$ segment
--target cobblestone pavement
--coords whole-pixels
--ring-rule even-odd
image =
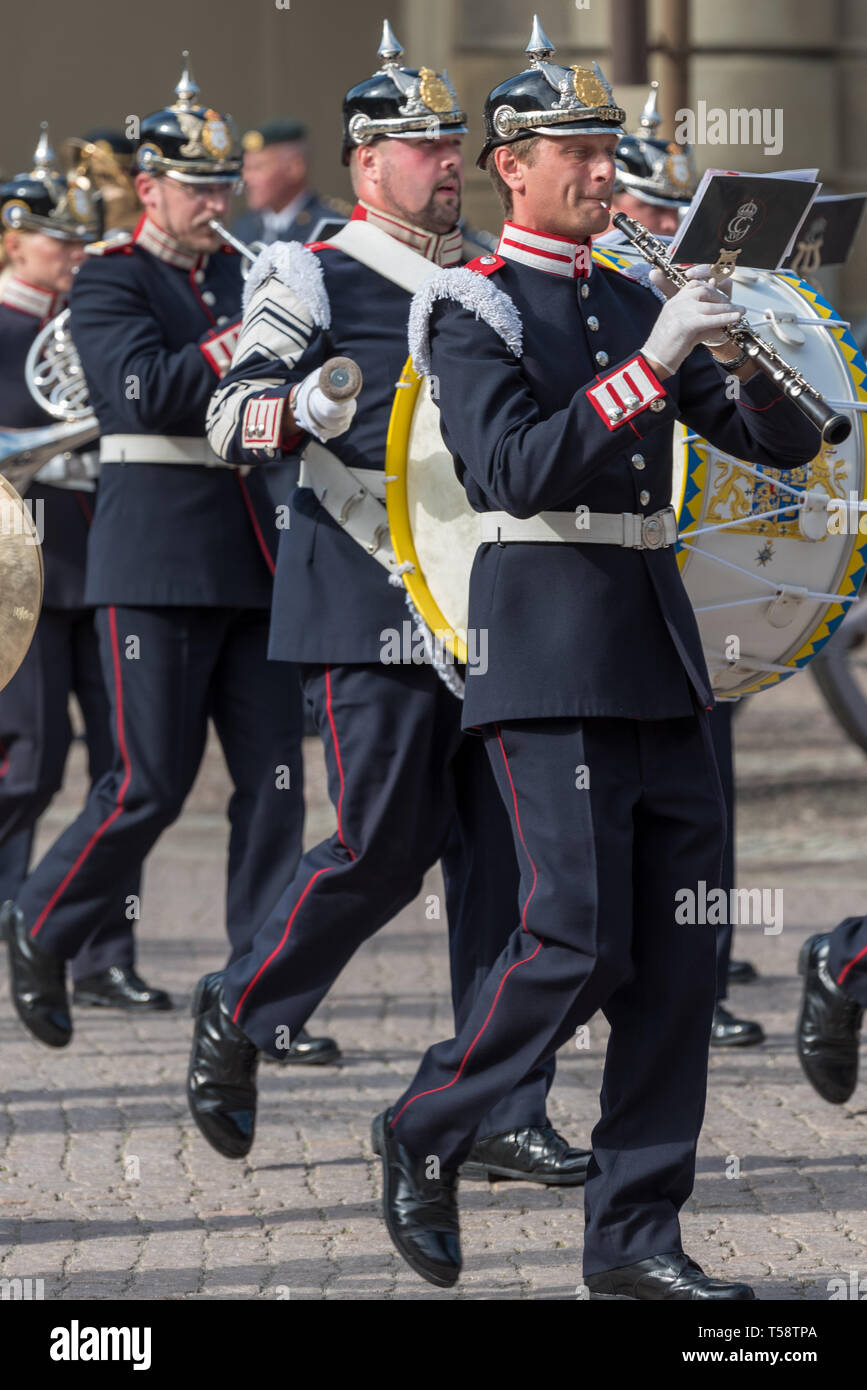
[[[462,1185],[465,1272],[458,1290],[443,1293],[417,1279],[394,1253],[378,1216],[379,1179],[369,1142],[370,1119],[404,1086],[422,1044],[450,1033],[444,923],[427,920],[421,898],[358,954],[315,1019],[316,1029],[335,1034],[345,1051],[343,1066],[303,1071],[263,1067],[258,1138],[249,1163],[223,1161],[200,1138],[185,1109],[184,1080],[191,1025],[186,1007],[197,976],[222,964],[226,775],[214,745],[184,815],[156,847],[147,867],[140,955],[143,974],[174,992],[177,1011],[137,1019],[78,1010],[74,1043],[65,1053],[53,1053],[32,1041],[14,1019],[4,983],[0,993],[0,1277],[42,1278],[46,1298],[127,1299],[503,1299],[576,1297],[583,1220],[581,1190],[552,1193],[524,1184]],[[738,718],[740,884],[784,889],[784,928],[778,936],[742,928],[735,948],[760,968],[760,981],[732,992],[734,1011],[762,1020],[769,1037],[765,1047],[714,1053],[695,1192],[684,1214],[686,1248],[715,1272],[752,1281],[764,1299],[828,1299],[828,1280],[867,1269],[867,1078],[850,1105],[831,1107],[803,1081],[791,1040],[800,991],[794,967],[803,937],[867,906],[867,762],[837,731],[809,677],[760,696]],[[551,1105],[552,1120],[573,1140],[586,1140],[595,1119],[606,1028],[600,1016],[590,1024],[588,1050],[563,1049]],[[308,841],[331,829],[319,746],[308,739]],[[43,848],[62,826],[83,792],[80,748],[67,787],[42,824]],[[424,893],[441,891],[434,874]]]

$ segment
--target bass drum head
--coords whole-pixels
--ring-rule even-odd
[[[867,562],[867,534],[860,531],[857,504],[866,496],[865,437],[862,412],[852,410],[850,438],[836,447],[823,445],[810,464],[791,470],[749,465],[720,452],[679,424],[674,431],[674,457],[679,530],[678,563],[697,618],[715,695],[730,699],[771,687],[809,663],[837,628],[861,584]],[[745,270],[735,272],[734,299],[746,306],[751,325],[829,401],[867,401],[867,368],[848,329],[821,326],[840,318],[817,290],[793,275]],[[828,511],[818,511],[817,540],[802,530],[798,495],[813,491],[828,499]]]
[[[478,542],[479,522],[456,475],[452,458],[441,437],[439,411],[431,397],[430,380],[419,377],[407,361],[398,386],[388,432],[386,452],[386,500],[393,548],[399,562],[413,566],[402,575],[414,604],[432,632],[457,661],[465,663],[470,574]]]
[[[9,481],[0,474],[0,691],[8,684],[24,660],[36,628],[42,601],[43,583],[43,565],[38,533],[30,511]]]

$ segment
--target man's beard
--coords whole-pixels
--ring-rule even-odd
[[[430,233],[441,235],[454,229],[460,217],[460,196],[456,205],[446,207],[437,200],[435,191],[424,207],[417,210],[406,207],[396,193],[390,176],[384,171],[382,179],[382,190],[398,215],[408,223]]]

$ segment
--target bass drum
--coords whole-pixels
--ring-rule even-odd
[[[673,503],[679,519],[678,563],[697,618],[713,688],[718,698],[735,698],[772,686],[807,665],[829,639],[857,594],[867,565],[867,519],[861,532],[857,507],[867,491],[867,463],[861,411],[853,409],[851,436],[838,447],[823,446],[811,463],[792,471],[753,466],[721,452],[679,423],[674,429]],[[424,381],[407,361],[397,389],[389,427],[386,457],[386,497],[392,542],[410,598],[435,637],[457,661],[466,661],[469,577],[478,541],[478,520],[467,501],[441,437],[438,410]],[[818,290],[791,274],[736,270],[735,301],[746,306],[749,322],[831,402],[838,404],[867,402],[867,369],[851,334]],[[593,258],[607,268],[623,270],[634,265],[634,259],[597,249]]]
[[[8,684],[23,661],[33,637],[41,608],[43,585],[43,565],[39,535],[30,510],[9,481],[0,475],[0,691]]]

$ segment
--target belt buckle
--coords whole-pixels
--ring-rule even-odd
[[[644,518],[642,522],[642,547],[654,550],[661,548],[668,548],[672,542],[670,537],[671,529],[670,521],[674,519],[673,507],[666,507]]]

